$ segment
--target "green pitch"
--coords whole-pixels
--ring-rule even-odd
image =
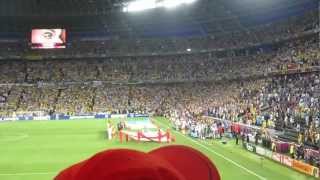
[[[13,122],[0,123],[0,180],[51,180],[59,171],[96,153],[103,150],[113,148],[129,148],[147,151],[167,144],[147,143],[139,143],[131,142],[120,144],[118,139],[111,141],[106,140],[105,135],[106,120],[79,120],[77,121],[45,121]],[[236,146],[234,142],[230,141],[225,145],[217,141],[200,141],[186,137],[179,133],[172,131],[176,138],[176,144],[181,144],[191,146],[203,152],[209,156],[216,165],[220,172],[223,180],[261,180],[265,179],[270,180],[313,180],[314,178],[306,176],[267,159],[262,159],[258,156],[243,150],[240,146]],[[169,123],[163,118],[155,118],[157,124],[166,129]]]

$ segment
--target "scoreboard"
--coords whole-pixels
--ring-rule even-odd
[[[66,48],[66,30],[64,29],[33,29],[31,33],[31,48],[34,49],[57,49]]]

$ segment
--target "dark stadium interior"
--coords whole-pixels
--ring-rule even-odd
[[[91,115],[101,112],[112,114],[140,113],[163,116],[171,120],[176,129],[196,132],[199,124],[209,126],[216,123],[220,128],[221,124],[202,116],[207,116],[272,130],[272,134],[257,133],[261,141],[268,142],[274,139],[295,144],[295,158],[320,168],[320,155],[305,157],[306,148],[319,152],[320,146],[320,51],[319,0],[199,0],[190,5],[184,5],[174,9],[158,8],[137,12],[123,12],[129,0],[0,0],[0,120],[14,116],[32,114],[41,111],[43,115]],[[67,36],[66,49],[31,49],[31,30],[37,28],[66,28]],[[262,145],[278,153],[269,142]]]

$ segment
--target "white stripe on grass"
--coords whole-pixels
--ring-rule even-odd
[[[262,176],[256,173],[241,165],[229,158],[215,151],[202,143],[197,140],[192,139],[192,138],[185,135],[180,132],[176,131],[176,133],[183,137],[202,147],[211,152],[227,161],[236,166],[257,177],[261,180],[266,180],[268,179]],[[156,121],[159,123],[164,126],[168,128],[170,128],[170,127],[166,125],[159,121]]]
[[[10,135],[3,134],[5,135],[0,134],[0,143],[3,142],[13,142],[23,140],[29,137],[29,135],[27,134],[16,134],[12,135],[8,134]],[[9,138],[7,137],[11,137],[11,139]]]

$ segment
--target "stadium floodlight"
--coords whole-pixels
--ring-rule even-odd
[[[191,50],[192,49],[188,48],[187,51],[190,52]]]
[[[177,6],[181,4],[181,0],[163,0],[165,1],[161,1],[163,2],[161,3],[163,7],[170,8],[176,7]]]
[[[137,0],[127,3],[123,9],[124,12],[134,12],[141,11],[149,9],[164,7],[165,8],[173,8],[183,4],[190,4],[196,1],[197,0]]]
[[[197,0],[164,0],[161,2],[162,6],[162,7],[169,8],[173,8],[183,4],[190,4],[196,1]]]
[[[123,9],[128,12],[132,12],[141,11],[147,9],[152,9],[156,7],[156,4],[154,0],[138,0],[134,1],[128,4],[128,6]]]

